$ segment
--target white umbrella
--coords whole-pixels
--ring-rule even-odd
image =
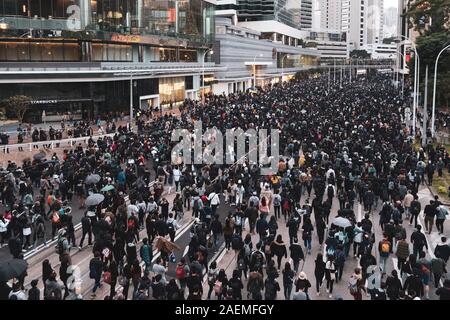
[[[347,219],[342,217],[338,217],[331,223],[339,227],[346,228],[352,226],[352,223]]]
[[[90,184],[95,184],[99,182],[101,179],[100,175],[96,174],[91,174],[86,177],[85,182],[88,186]]]
[[[88,197],[85,202],[86,205],[89,206],[94,206],[99,204],[105,199],[104,195],[100,194],[93,194],[89,196]]]
[[[130,204],[129,206],[128,204],[127,210],[128,208],[128,213],[133,215],[138,213],[139,211],[138,207],[136,205]]]

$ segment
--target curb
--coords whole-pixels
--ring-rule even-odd
[[[442,203],[442,204],[446,206],[450,206],[450,201],[446,199],[446,201],[443,200],[439,194],[435,194],[430,186],[428,184],[426,185],[428,189],[433,196],[433,197],[437,195]]]

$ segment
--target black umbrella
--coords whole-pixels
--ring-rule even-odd
[[[0,264],[0,281],[6,282],[7,281],[11,279],[20,277],[27,270],[28,264],[25,260],[21,259],[12,259],[12,260],[4,262]]]
[[[46,155],[44,152],[40,152],[36,154],[33,157],[34,160],[38,160],[38,161],[43,159],[47,156]]]

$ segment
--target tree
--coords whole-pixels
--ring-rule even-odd
[[[4,100],[4,104],[6,108],[14,112],[18,119],[20,123],[22,123],[24,116],[28,109],[31,103],[31,98],[27,96],[21,95],[16,95]]]
[[[350,51],[350,57],[353,58],[364,59],[368,59],[372,56],[365,50],[355,50],[357,49]]]
[[[408,19],[409,27],[420,33],[416,40],[416,45],[418,53],[420,57],[420,82],[422,89],[424,84],[425,70],[427,64],[429,67],[429,89],[432,89],[435,62],[438,54],[446,45],[450,44],[450,0],[419,0],[412,3],[406,15]],[[436,107],[444,105],[448,106],[450,87],[450,53],[443,52],[439,60],[438,69]],[[409,62],[409,69],[414,71],[414,57]],[[431,104],[431,98],[432,90],[428,90],[430,95],[428,100]]]

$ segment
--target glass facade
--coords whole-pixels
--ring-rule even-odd
[[[164,108],[170,106],[170,104],[176,105],[177,104],[184,101],[185,97],[185,77],[174,77],[170,78],[159,78],[159,88],[160,106]]]
[[[86,39],[97,39],[108,40],[110,34],[149,36],[154,35],[192,41],[200,44],[212,43],[214,36],[214,5],[204,0],[0,0],[0,37],[24,37],[39,38],[72,37]],[[135,42],[141,42],[139,38],[134,38]]]
[[[237,0],[238,8],[238,21],[252,21],[271,20],[275,20],[295,28],[299,28],[301,11],[301,0]]]
[[[79,44],[76,42],[65,42],[65,41],[56,43],[51,41],[34,42],[24,41],[5,41],[0,43],[0,61],[20,61],[27,62],[50,61],[58,62],[59,61],[80,61],[80,56],[81,52]]]

